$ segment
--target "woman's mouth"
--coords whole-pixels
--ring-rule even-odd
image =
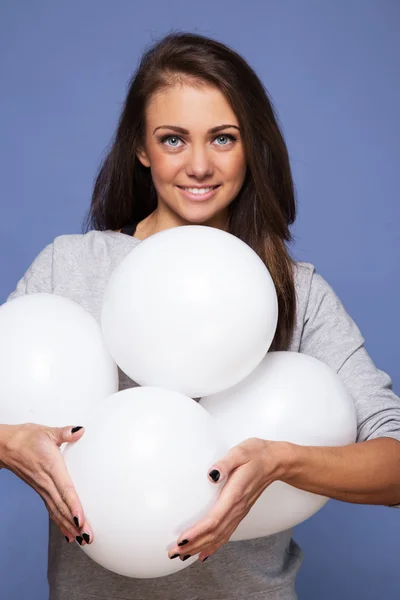
[[[203,201],[208,199],[215,195],[220,186],[219,184],[215,186],[190,187],[188,186],[177,186],[178,188],[186,198],[196,201]]]

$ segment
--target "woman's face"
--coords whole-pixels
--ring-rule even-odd
[[[178,83],[154,95],[146,111],[146,128],[144,148],[138,154],[138,158],[146,167],[150,167],[153,180],[158,196],[158,214],[179,224],[205,224],[223,227],[227,220],[227,208],[240,191],[246,173],[246,161],[237,117],[222,93],[217,89],[205,84],[198,87]]]

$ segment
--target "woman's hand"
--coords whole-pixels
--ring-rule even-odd
[[[83,428],[63,427],[65,428],[49,427],[29,423],[18,425],[0,425],[0,452],[1,466],[7,468],[33,488],[42,497],[50,516],[70,543],[75,539],[82,545],[93,542],[93,533],[85,519],[83,510],[65,465],[64,459],[60,450],[61,445],[66,442],[74,442],[80,439],[84,432]]]
[[[272,442],[255,438],[251,438],[232,448],[225,457],[211,468],[209,474],[210,479],[215,482],[226,481],[217,502],[207,516],[191,528],[185,531],[179,538],[176,546],[170,550],[168,554],[171,559],[179,557],[183,560],[200,553],[199,559],[203,561],[214,553],[229,540],[239,524],[248,513],[258,498],[271,483],[279,478],[283,468],[283,462],[285,444],[281,442]]]

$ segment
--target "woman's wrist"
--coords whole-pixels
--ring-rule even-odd
[[[285,441],[275,441],[265,440],[266,460],[267,469],[269,478],[272,478],[272,481],[283,481],[288,477],[292,470],[295,460],[296,445],[295,445]]]

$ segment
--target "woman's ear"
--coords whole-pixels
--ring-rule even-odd
[[[150,161],[146,151],[144,148],[141,147],[137,149],[136,154],[137,157],[142,164],[142,165],[146,167],[150,167]]]

